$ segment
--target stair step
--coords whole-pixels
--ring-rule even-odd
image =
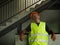
[[[6,26],[8,26],[12,24],[12,22],[6,22]]]
[[[1,31],[6,28],[12,24],[11,22],[6,22],[6,26],[0,26],[0,31]]]
[[[6,22],[1,24],[0,25],[1,26],[6,26]]]
[[[2,31],[2,29],[3,29],[7,26],[0,26],[0,31]]]
[[[12,19],[10,19],[6,22],[12,22]]]
[[[36,8],[30,8],[30,11],[32,11]]]

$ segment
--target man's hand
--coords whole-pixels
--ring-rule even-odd
[[[24,39],[24,34],[21,34],[20,36],[20,40],[23,41]]]
[[[56,34],[53,33],[51,36],[51,38],[54,42],[56,39]]]
[[[25,36],[26,30],[24,30],[21,32],[20,39],[22,41],[23,41]]]

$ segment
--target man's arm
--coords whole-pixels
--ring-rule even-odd
[[[48,25],[46,25],[46,32],[47,30],[48,34],[52,34],[53,32],[53,31],[49,29]]]
[[[29,33],[31,30],[30,24],[29,24],[26,29],[23,30],[20,35],[20,40],[23,41],[25,36],[25,34],[29,34]]]
[[[46,26],[46,32],[47,30],[48,34],[51,34],[51,38],[54,42],[56,39],[56,35],[53,31],[49,29],[47,25]]]
[[[20,35],[20,40],[23,41],[25,36],[26,30],[23,30]]]

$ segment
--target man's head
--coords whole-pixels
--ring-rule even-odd
[[[40,21],[40,15],[39,17],[40,13],[36,12],[31,12],[30,17],[34,22],[39,23]]]

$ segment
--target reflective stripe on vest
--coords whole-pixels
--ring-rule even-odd
[[[48,34],[38,33],[36,34],[32,34],[29,36],[38,36],[36,35],[40,36],[38,35],[43,36],[48,36]]]
[[[33,40],[30,40],[30,42],[48,42],[48,40],[37,39],[35,40],[31,39]]]
[[[33,22],[31,24],[31,31],[29,37],[29,45],[39,45],[37,44],[42,45],[47,45],[48,43],[48,33],[47,33],[45,28],[46,24],[45,22],[40,22],[39,26],[37,26],[37,24]],[[35,42],[35,43],[34,44],[34,42]]]

